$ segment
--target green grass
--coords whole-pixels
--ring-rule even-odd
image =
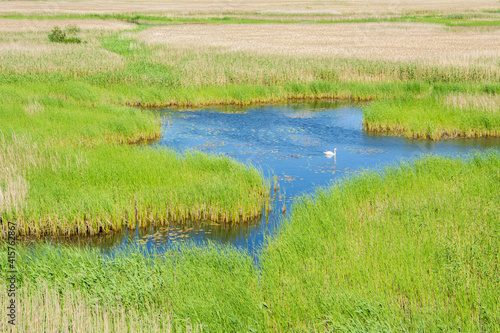
[[[181,327],[202,323],[205,330],[218,332],[225,331],[259,331],[262,326],[262,307],[260,303],[261,295],[254,265],[250,256],[232,248],[212,244],[200,249],[190,246],[179,247],[165,253],[144,254],[140,249],[133,248],[119,252],[111,258],[105,257],[97,250],[78,250],[66,247],[39,246],[31,251],[26,248],[22,249],[17,260],[19,287],[28,285],[32,287],[31,292],[42,290],[45,286],[62,294],[77,295],[77,289],[84,300],[90,301],[87,307],[97,303],[104,309],[122,308],[126,311],[132,310],[132,315],[142,316],[146,313],[161,313],[173,322],[178,322]],[[29,318],[20,317],[21,325],[27,323],[33,325]],[[2,265],[6,262],[5,251],[1,251]],[[142,327],[141,331],[147,331],[149,327]]]
[[[96,13],[80,14],[69,13],[45,14],[38,13],[28,14],[21,14],[17,13],[0,15],[0,18],[17,19],[36,19],[40,20],[49,19],[55,20],[76,19],[86,19],[119,20],[148,26],[153,25],[182,24],[251,24],[274,23],[315,23],[328,24],[390,22],[407,22],[439,24],[451,27],[492,27],[500,25],[500,20],[496,14],[500,11],[487,10],[482,13],[433,14],[421,14],[415,13],[411,15],[405,14],[397,16],[393,14],[389,17],[381,17],[365,14],[367,17],[354,18],[328,14],[315,13],[311,14],[290,14],[245,12],[225,12],[219,15],[210,14],[205,16],[201,13],[190,16],[171,16],[137,12],[123,13],[110,13],[100,14]]]
[[[492,153],[488,155],[476,155],[465,161],[439,157],[428,157],[412,163],[390,168],[381,174],[371,172],[336,184],[331,188],[319,191],[294,206],[290,220],[264,253],[262,263],[265,301],[274,315],[270,321],[281,329],[332,331],[486,331],[493,332],[500,329],[500,303],[497,296],[500,291],[500,272],[497,263],[500,258],[500,192],[497,185],[500,180],[500,154]]]
[[[22,235],[33,235],[51,234],[56,235],[91,234],[150,224],[167,224],[171,221],[208,220],[223,223],[234,223],[250,220],[260,215],[267,196],[268,185],[264,183],[257,169],[244,166],[231,159],[197,153],[188,153],[183,156],[170,150],[121,146],[100,146],[85,150],[61,149],[44,166],[27,171],[26,177],[31,189],[25,200],[25,207],[22,211],[4,215],[5,220],[17,221],[17,232]]]
[[[192,325],[213,331],[263,331],[416,332],[420,331],[475,332],[495,332],[500,330],[500,270],[498,263],[500,256],[500,153],[492,152],[470,156],[467,160],[431,156],[390,167],[381,173],[370,172],[335,183],[331,188],[318,190],[313,197],[305,197],[293,207],[292,214],[278,234],[263,248],[259,266],[252,262],[251,256],[230,246],[209,244],[201,249],[186,243],[165,253],[145,253],[139,248],[120,249],[113,257],[104,256],[97,250],[39,245],[34,248],[19,247],[16,262],[20,289],[28,285],[35,298],[51,292],[61,295],[61,304],[80,295],[88,309],[100,308],[96,314],[116,308],[131,311],[130,316],[161,313],[172,320]],[[0,271],[7,271],[6,251],[0,251]],[[147,315],[148,323],[156,322]]]
[[[463,137],[469,138],[474,137],[500,137],[500,112],[490,112],[456,108],[444,105],[434,96],[421,99],[399,99],[391,101],[384,100],[375,102],[366,107],[364,113],[364,126],[367,131],[393,134],[398,133],[410,138],[422,138],[433,139]]]
[[[155,139],[161,136],[161,131],[159,126],[160,120],[154,113],[146,112],[137,109],[100,102],[99,90],[83,82],[72,81],[56,82],[31,83],[26,80],[19,84],[0,84],[0,95],[3,103],[0,109],[0,116],[3,120],[0,129],[4,135],[9,136],[13,132],[19,135],[29,135],[34,141],[62,145],[71,145],[126,142],[133,143]]]

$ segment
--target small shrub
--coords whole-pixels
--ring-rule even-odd
[[[66,44],[71,43],[78,43],[76,44],[82,43],[82,42],[81,38],[77,37],[69,37],[71,38],[66,37],[66,33],[63,31],[57,26],[55,26],[48,35],[48,37],[51,42],[66,43]],[[79,31],[79,28],[78,28],[74,26],[70,26],[65,30],[70,34],[74,34]]]
[[[52,42],[64,42],[64,41],[66,38],[66,34],[57,26],[55,26],[48,35],[49,40]]]

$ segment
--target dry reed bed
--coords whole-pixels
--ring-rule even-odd
[[[27,19],[24,20],[20,19],[0,19],[0,32],[28,32],[50,31],[54,26],[58,26],[61,28],[65,28],[69,26],[77,26],[83,30],[97,30],[118,31],[135,28],[133,24],[120,21],[111,20],[83,19],[71,19],[57,20],[49,19],[45,20]]]
[[[422,62],[426,64],[448,65],[450,64],[467,66],[485,59],[487,63],[491,63],[488,59],[498,60],[500,52],[500,29],[493,29],[489,31],[473,30],[458,32],[449,31],[438,25],[411,23],[354,23],[352,24],[260,24],[244,25],[238,24],[216,25],[176,25],[153,28],[141,32],[139,39],[149,44],[167,44],[178,47],[215,47],[230,51],[254,52],[260,54],[275,54],[291,56],[299,55],[304,56],[355,58],[371,60],[380,60],[414,62]]]
[[[94,332],[98,333],[117,332],[170,332],[177,326],[170,316],[157,310],[153,312],[144,313],[132,310],[127,310],[122,306],[111,308],[103,307],[87,296],[82,295],[79,291],[73,292],[66,291],[61,293],[56,289],[52,289],[43,283],[35,287],[28,285],[22,286],[18,291],[15,326],[8,324],[6,319],[0,322],[0,331],[5,332],[23,332],[27,333],[50,332]],[[194,329],[195,332],[200,330],[201,325],[195,326],[190,325],[189,321],[185,321],[183,326],[189,329]],[[0,297],[2,304],[10,302],[6,292],[1,292]],[[1,308],[2,319],[8,318],[6,306]]]
[[[96,48],[92,45],[85,44],[77,45],[62,44],[53,45],[48,44],[20,43],[16,43],[0,44],[0,71],[6,73],[26,74],[47,73],[73,73],[81,75],[93,74],[108,70],[118,70],[123,68],[125,63],[121,56],[101,49]]]
[[[85,75],[111,70],[119,70],[124,68],[125,62],[121,56],[101,48],[99,40],[110,32],[102,30],[83,31],[79,34],[86,43],[80,44],[59,44],[49,42],[46,31],[34,31],[16,32],[4,31],[0,30],[0,72],[8,74],[18,74],[59,73]],[[51,27],[58,25],[57,21],[50,20],[52,25],[47,26]],[[22,25],[25,21],[29,22],[31,20],[17,20]],[[81,25],[72,25],[82,29]]]
[[[285,0],[271,1],[267,0],[231,1],[203,0],[191,0],[179,2],[174,0],[160,1],[145,0],[123,1],[116,0],[100,1],[87,1],[69,2],[49,1],[45,2],[25,1],[8,1],[3,3],[0,13],[38,13],[42,12],[49,13],[108,13],[131,12],[163,12],[186,13],[237,11],[268,12],[284,14],[307,13],[354,13],[365,14],[394,12],[398,13],[421,10],[448,12],[455,12],[460,10],[477,11],[487,9],[498,9],[498,2],[494,0],[456,0],[452,1],[426,0],[417,1],[405,0],[394,1],[388,0],[355,0],[324,2],[309,0],[304,1],[296,0]]]
[[[26,200],[29,190],[29,184],[25,177],[26,170],[35,167],[40,167],[46,165],[48,161],[41,148],[37,144],[32,142],[29,138],[22,136],[12,135],[12,140],[6,140],[4,134],[0,132],[0,212],[12,212],[19,213],[26,207]]]
[[[454,93],[442,97],[445,105],[460,109],[461,110],[470,110],[476,112],[496,112],[500,113],[500,95],[494,94],[474,94]]]
[[[8,231],[7,221],[14,222],[16,226],[16,235],[25,237],[86,235],[90,236],[125,228],[135,229],[152,225],[168,225],[172,222],[185,224],[194,221],[211,221],[224,224],[243,223],[259,220],[264,207],[268,207],[268,184],[261,186],[249,186],[235,198],[238,202],[232,208],[212,198],[203,203],[203,195],[192,191],[192,195],[185,195],[186,189],[181,189],[176,184],[167,182],[154,193],[132,193],[131,189],[124,190],[129,196],[121,201],[117,199],[114,203],[115,207],[112,211],[93,211],[89,208],[74,207],[69,201],[75,200],[70,192],[66,192],[68,202],[58,203],[62,207],[45,205],[43,214],[30,212],[30,208],[40,205],[37,195],[30,195],[30,175],[47,170],[44,177],[51,184],[59,180],[50,175],[64,174],[70,170],[91,178],[93,177],[84,173],[89,168],[96,168],[85,152],[77,152],[70,155],[61,155],[43,146],[31,142],[25,137],[13,136],[13,143],[8,143],[0,136],[0,239],[7,237]],[[180,172],[176,177],[187,182],[188,178]],[[215,188],[214,193],[223,193],[224,190]],[[34,190],[38,189],[41,185],[35,181]],[[89,200],[87,204],[93,207],[97,204]],[[64,190],[64,181],[57,184]],[[248,198],[253,198],[245,202],[239,202]],[[44,198],[47,202],[54,198]],[[208,182],[209,186],[214,184]]]

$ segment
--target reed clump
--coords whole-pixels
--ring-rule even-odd
[[[260,292],[251,256],[226,246],[209,244],[203,249],[188,245],[174,247],[168,252],[149,252],[143,248],[128,248],[117,252],[112,256],[105,256],[98,250],[40,244],[32,248],[33,252],[27,247],[19,248],[16,265],[19,278],[17,284],[19,292],[18,304],[18,327],[38,332],[42,331],[57,330],[64,325],[76,328],[81,327],[85,333],[90,328],[108,327],[109,331],[120,332],[119,328],[131,326],[127,331],[150,332],[154,327],[162,331],[184,331],[189,328],[195,331],[232,331],[261,330],[262,318],[259,304]],[[7,262],[6,251],[1,250],[0,256],[4,261],[0,265],[3,272]],[[6,292],[0,298],[6,300]],[[6,307],[0,313],[4,315]]]
[[[122,146],[99,146],[89,150],[61,149],[46,156],[46,163],[24,170],[23,184],[29,184],[29,191],[11,194],[15,178],[10,177],[3,203],[2,220],[16,222],[16,233],[21,236],[37,236],[50,235],[67,236],[79,234],[90,235],[122,229],[196,220],[207,220],[223,223],[237,223],[249,221],[260,215],[268,195],[268,184],[262,180],[260,173],[257,169],[240,165],[236,161],[221,157],[191,153],[183,156],[172,151]],[[3,223],[0,229],[2,238],[7,236],[7,224]],[[132,163],[127,161],[144,161]]]
[[[500,155],[496,151],[488,154],[470,156],[465,160],[431,156],[389,168],[382,173],[368,172],[361,176],[336,183],[330,188],[318,190],[313,197],[306,197],[294,207],[289,220],[276,238],[271,241],[262,256],[264,300],[273,315],[269,316],[268,327],[278,327],[282,330],[357,331],[435,331],[446,326],[446,331],[495,331],[500,329],[499,275],[500,237],[497,231],[500,219],[499,170]]]
[[[431,96],[419,99],[399,99],[395,101],[378,101],[371,104],[364,110],[365,117],[363,124],[366,131],[377,133],[398,134],[410,138],[417,138],[437,140],[444,138],[500,137],[500,109],[495,103],[498,98],[496,94],[469,94],[459,93],[457,94]]]
[[[500,95],[496,94],[471,94],[457,93],[453,93],[443,97],[443,101],[445,105],[462,110],[475,111],[496,113],[500,112]]]

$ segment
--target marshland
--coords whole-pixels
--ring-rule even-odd
[[[35,332],[76,331],[362,331],[500,331],[500,186],[500,11],[496,1],[417,2],[347,1],[339,3],[268,1],[218,4],[208,1],[183,3],[111,2],[3,2],[0,11],[0,258],[3,290],[7,289],[10,259],[7,241],[9,222],[15,226],[16,326],[9,325],[5,306],[0,324],[3,331]],[[59,44],[48,39],[57,25],[65,36]],[[328,159],[322,152],[338,148],[335,158]],[[155,247],[150,237],[171,239]],[[10,295],[1,292],[2,305],[12,301]]]

